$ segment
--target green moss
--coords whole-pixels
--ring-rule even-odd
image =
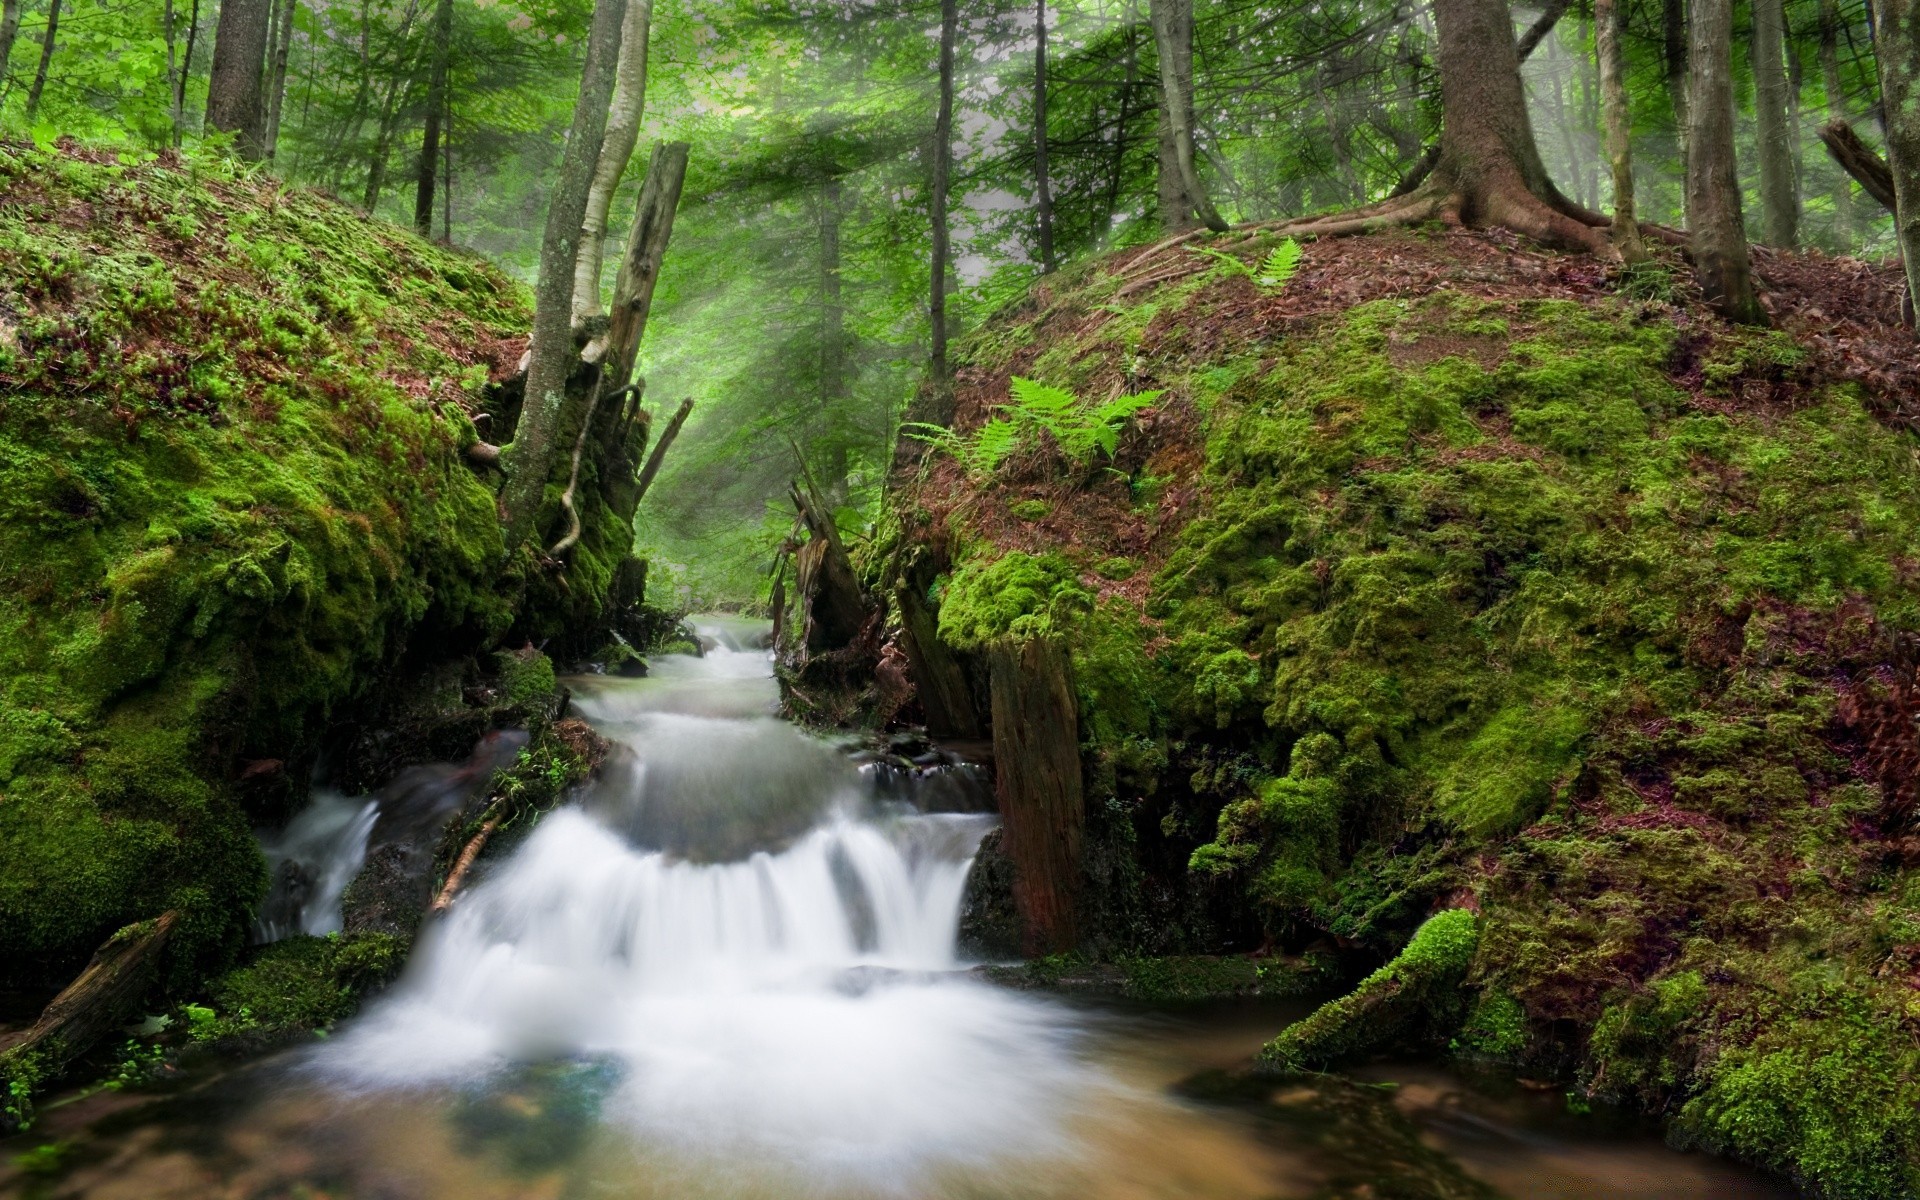
[[[1012,515],[1024,521],[1034,522],[1044,519],[1052,510],[1052,505],[1045,500],[1037,499],[1028,499],[1010,503],[1007,508]]]
[[[1454,1053],[1467,1058],[1504,1062],[1516,1062],[1527,1047],[1528,1031],[1525,1007],[1504,991],[1492,990],[1482,995],[1451,1046]]]
[[[544,704],[554,695],[557,686],[553,664],[546,655],[529,646],[521,650],[501,652],[495,656],[502,705],[523,710]]]
[[[952,576],[942,594],[939,618],[939,635],[944,642],[961,649],[976,649],[998,637],[1028,638],[1046,633],[1092,607],[1092,593],[1080,583],[1079,571],[1060,555],[1035,556],[1013,551],[991,561],[971,561]]]
[[[248,963],[217,980],[210,991],[218,1024],[209,1029],[214,1036],[257,1031],[270,1032],[323,1029],[357,1010],[364,996],[396,978],[410,947],[408,939],[381,932],[321,937],[296,936],[262,947]]]
[[[212,160],[130,167],[92,162],[72,151],[0,147],[0,284],[16,296],[14,349],[0,358],[0,650],[0,946],[21,977],[61,982],[112,928],[177,908],[170,983],[177,987],[219,967],[239,946],[266,877],[234,781],[248,762],[309,754],[337,708],[363,695],[412,644],[483,644],[511,621],[519,568],[505,559],[491,489],[460,457],[474,433],[460,406],[487,376],[477,348],[526,329],[525,289],[483,265],[373,222],[314,194],[288,191]]]
[[[1280,1071],[1315,1069],[1347,1061],[1383,1049],[1443,1037],[1458,1026],[1463,1014],[1459,988],[1479,945],[1478,924],[1473,912],[1452,908],[1426,919],[1399,955],[1361,982],[1354,990],[1285,1029],[1261,1050],[1258,1061],[1266,1069]]]

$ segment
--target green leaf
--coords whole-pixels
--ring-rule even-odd
[[[1269,254],[1262,264],[1257,280],[1261,286],[1270,290],[1277,290],[1285,286],[1297,270],[1303,248],[1290,236]]]
[[[1231,268],[1233,272],[1252,278],[1253,272],[1248,265],[1236,256],[1226,252],[1203,246],[1193,246],[1192,249],[1216,259]]]

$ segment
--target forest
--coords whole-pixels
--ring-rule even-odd
[[[5,0],[0,9],[0,688],[0,1194],[27,1197],[1497,1197],[1920,1196],[1920,15],[1896,0],[713,0]]]

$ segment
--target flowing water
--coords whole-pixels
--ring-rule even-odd
[[[954,941],[973,849],[993,823],[975,772],[884,773],[778,720],[762,625],[713,619],[701,625],[706,656],[657,659],[648,679],[575,678],[576,704],[619,748],[595,788],[542,820],[427,930],[401,983],[319,1046],[216,1074],[154,1101],[131,1094],[49,1113],[39,1136],[66,1144],[60,1169],[38,1176],[0,1167],[0,1189],[56,1197],[666,1198],[939,1197],[1245,1198],[1322,1195],[1613,1197],[1775,1195],[1770,1186],[1720,1162],[1672,1153],[1643,1129],[1603,1131],[1534,1094],[1494,1097],[1428,1068],[1408,1067],[1395,1090],[1344,1083],[1204,1103],[1180,1098],[1180,1080],[1242,1060],[1301,1007],[1247,1005],[1157,1013],[1092,1007],[1000,989],[969,976]],[[364,851],[379,808],[373,801],[324,797],[269,847],[316,881],[294,919],[313,932],[338,922],[338,891]]]

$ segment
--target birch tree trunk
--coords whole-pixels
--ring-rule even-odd
[[[1149,15],[1155,38],[1162,91],[1162,172],[1164,176],[1168,150],[1171,154],[1177,181],[1184,195],[1182,219],[1170,226],[1175,229],[1186,225],[1185,213],[1190,213],[1210,229],[1224,232],[1228,227],[1203,188],[1198,177],[1195,152],[1192,50],[1193,18],[1192,0],[1150,0]],[[1165,204],[1170,194],[1163,181],[1161,193],[1163,226],[1168,213]]]
[[[1606,139],[1606,149],[1611,171],[1613,194],[1613,240],[1626,262],[1639,262],[1646,257],[1635,215],[1635,202],[1630,143],[1630,121],[1624,79],[1624,58],[1620,42],[1622,19],[1614,0],[1594,0],[1596,43]]]
[[[565,399],[565,383],[577,358],[572,339],[572,296],[578,244],[594,170],[600,153],[617,71],[626,0],[599,0],[595,9],[576,106],[548,208],[535,293],[535,311],[523,407],[513,441],[502,456],[509,476],[500,496],[507,550],[515,550],[533,531],[546,488]]]
[[[1741,215],[1741,198],[1735,160],[1731,66],[1732,19],[1731,0],[1692,0],[1690,27],[1689,129],[1685,202],[1695,271],[1706,298],[1728,319],[1743,323],[1768,324],[1753,289],[1749,255]]]
[[[600,284],[607,226],[613,197],[632,157],[644,112],[652,0],[628,0],[622,35],[620,60],[603,144],[591,184],[575,265],[573,322],[601,313]]]
[[[1871,12],[1875,22],[1875,43],[1887,145],[1887,160],[1893,179],[1896,202],[1896,227],[1914,308],[1920,308],[1920,4],[1913,0],[1872,0]]]
[[[216,28],[213,59],[208,88],[206,126],[236,135],[236,153],[246,161],[259,161],[264,155],[262,86],[269,36],[270,0],[223,0]]]
[[[1793,162],[1793,131],[1788,122],[1788,82],[1784,59],[1784,23],[1783,0],[1752,0],[1752,67],[1754,74],[1760,190],[1764,230],[1768,244],[1783,247],[1795,246],[1798,237],[1799,197]]]

